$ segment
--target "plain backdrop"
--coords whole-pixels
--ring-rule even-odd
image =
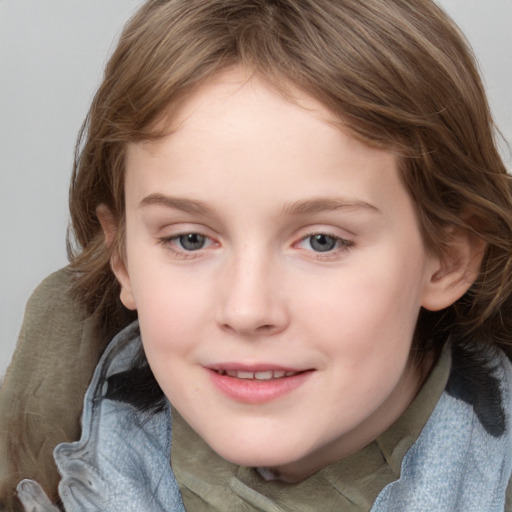
[[[101,77],[103,67],[123,24],[142,1],[135,0],[0,0],[0,326],[0,376],[4,373],[15,345],[26,301],[33,290],[45,276],[66,264],[65,235],[68,221],[67,194],[76,136]],[[440,2],[462,28],[475,51],[483,74],[494,115],[506,140],[512,142],[512,0],[441,0]],[[506,161],[510,168],[510,154],[503,145]]]

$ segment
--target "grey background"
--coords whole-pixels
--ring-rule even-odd
[[[0,0],[0,326],[0,376],[4,373],[14,348],[26,301],[35,286],[48,274],[66,264],[65,235],[68,218],[67,193],[76,136],[100,78],[104,64],[123,23],[133,12],[141,0]],[[506,139],[512,140],[512,0],[440,0],[465,32],[477,55],[497,122]],[[505,157],[510,167],[510,156]]]

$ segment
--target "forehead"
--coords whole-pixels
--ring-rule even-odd
[[[342,129],[340,121],[324,106],[310,96],[290,86],[286,88],[286,97],[257,76],[250,76],[239,70],[230,70],[204,84],[174,112],[166,137],[150,143],[129,144],[127,154],[127,191],[141,200],[144,194],[168,192],[210,196],[213,189],[222,197],[227,181],[231,185],[238,182],[237,195],[255,196],[262,183],[268,185],[264,191],[268,200],[277,195],[276,191],[288,193],[288,201],[301,200],[304,195],[323,196],[339,194],[370,203],[380,195],[393,195],[401,185],[397,172],[397,159],[391,152],[371,147],[359,141]]]
[[[280,77],[266,77],[256,71],[252,71],[240,66],[234,66],[215,73],[207,79],[201,82],[185,94],[180,95],[158,116],[153,124],[153,133],[166,135],[190,129],[202,129],[210,130],[211,126],[220,119],[220,113],[225,120],[230,113],[232,126],[244,127],[240,123],[243,113],[252,115],[251,110],[265,111],[267,115],[267,122],[270,123],[278,118],[279,113],[294,113],[302,117],[306,113],[320,121],[339,126],[343,125],[343,119],[335,115],[321,103],[294,85],[290,80]],[[162,138],[158,137],[147,142],[147,150],[157,149]],[[288,124],[288,131],[292,128],[292,124]]]

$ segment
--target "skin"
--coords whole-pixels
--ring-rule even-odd
[[[470,260],[469,246],[463,239],[453,263],[426,252],[417,223],[413,205],[399,177],[396,157],[390,152],[368,147],[334,125],[332,116],[321,104],[298,90],[292,104],[255,77],[249,77],[241,70],[232,70],[203,85],[182,107],[168,136],[158,142],[129,144],[126,159],[126,257],[112,262],[122,288],[121,297],[126,307],[138,310],[143,342],[150,366],[165,394],[196,432],[222,457],[241,465],[274,467],[283,480],[297,481],[365,446],[391,425],[411,403],[429,370],[428,360],[420,367],[411,364],[409,357],[413,333],[420,307],[439,309],[447,306],[463,294],[470,283],[459,267]],[[260,369],[282,367],[304,372],[298,385],[284,394],[261,402],[235,399],[214,385],[213,370],[224,366]],[[108,239],[116,228],[99,212]]]

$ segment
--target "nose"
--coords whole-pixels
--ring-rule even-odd
[[[221,277],[222,284],[219,288],[217,321],[219,326],[224,330],[247,337],[269,336],[277,334],[285,330],[289,323],[289,309],[284,282],[283,273],[278,264],[269,257],[262,254],[255,254],[255,251],[248,251],[228,263]]]

